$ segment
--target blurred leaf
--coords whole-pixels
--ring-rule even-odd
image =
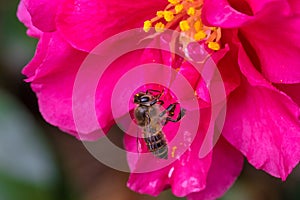
[[[58,179],[58,172],[52,155],[47,144],[42,136],[41,131],[35,124],[32,118],[23,106],[22,106],[13,98],[0,89],[0,199],[10,200],[23,199],[21,200],[46,199],[54,199],[52,193]]]
[[[182,198],[174,196],[171,191],[172,190],[166,190],[162,192],[157,198],[157,200],[166,200],[164,199],[173,200],[184,200],[187,198]]]
[[[18,6],[19,1],[15,0],[12,0],[4,2],[0,0],[0,39],[1,43],[0,54],[0,63],[6,69],[2,71],[6,73],[8,72],[15,75],[18,75],[24,66],[32,57],[34,53],[37,40],[29,37],[26,34],[26,27],[17,19],[16,14]]]

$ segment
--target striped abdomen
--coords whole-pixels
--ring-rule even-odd
[[[167,159],[168,157],[168,148],[166,140],[164,135],[162,131],[158,131],[154,134],[153,134],[148,137],[146,136],[150,134],[144,134],[144,141],[146,142],[148,150],[153,153],[156,157],[164,159]]]

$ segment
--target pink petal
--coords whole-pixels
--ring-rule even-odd
[[[276,86],[278,89],[286,94],[300,107],[300,97],[299,93],[300,89],[300,84],[277,84]]]
[[[89,51],[105,39],[120,32],[134,28],[138,28],[143,26],[143,21],[147,20],[155,15],[157,10],[163,9],[167,2],[158,0],[152,1],[143,1],[133,0],[124,2],[119,0],[102,1],[94,0],[79,0],[74,2],[73,0],[67,0],[63,2],[58,14],[57,23],[58,29],[62,32],[65,38],[76,48],[82,50]]]
[[[201,76],[198,80],[198,84],[195,90],[197,95],[200,99],[200,106],[207,106],[211,104],[210,94],[217,93],[220,95],[222,90],[224,89],[224,97],[227,96],[239,86],[240,82],[240,74],[238,64],[236,60],[232,59],[236,54],[234,49],[231,49],[227,44],[225,48],[213,54],[212,59],[207,60],[207,62],[204,66],[204,70],[201,70]],[[222,87],[217,86],[220,91],[216,92],[214,88],[213,91],[209,91],[208,86],[212,88],[212,85],[217,85],[218,83],[222,84]]]
[[[230,49],[217,63],[219,72],[221,75],[222,79],[226,92],[226,97],[240,85],[240,76],[239,67],[237,62],[234,58],[236,54],[236,50],[232,47],[230,47]]]
[[[147,173],[137,174],[139,173],[131,173],[127,185],[130,189],[136,192],[143,194],[148,194],[153,196],[157,196],[158,195],[167,187],[169,183],[168,176],[168,172],[170,169],[170,167],[165,167],[165,168],[155,171]]]
[[[22,72],[27,75],[33,89],[36,92],[38,99],[40,111],[46,121],[55,126],[81,139],[93,140],[98,138],[99,134],[93,132],[101,127],[106,133],[113,123],[110,107],[105,105],[110,105],[110,100],[105,97],[106,88],[100,88],[97,94],[102,94],[94,98],[98,100],[90,104],[83,102],[84,98],[91,98],[92,93],[79,99],[78,96],[74,95],[74,91],[80,94],[82,87],[74,88],[77,73],[81,65],[87,54],[74,49],[59,36],[57,32],[49,34],[44,34],[39,43],[39,47],[34,58]],[[94,119],[92,114],[84,111],[91,109],[96,110],[92,105],[96,105],[98,116]],[[79,114],[76,112],[80,112],[81,116],[76,122],[76,127],[74,120],[74,114]],[[88,84],[89,77],[86,77],[84,84]],[[82,134],[79,136],[77,132],[78,131]],[[80,104],[80,108],[78,108],[77,104]],[[102,102],[109,102],[105,104]]]
[[[185,77],[189,82],[193,88],[196,88],[197,85],[199,80],[201,77],[200,73],[195,69],[192,65],[185,61],[180,67],[179,71],[177,72],[179,73]]]
[[[29,36],[37,38],[41,38],[40,37],[42,33],[42,32],[32,24],[32,20],[30,15],[25,5],[24,0],[21,0],[18,7],[17,14],[18,19],[28,28],[27,33]]]
[[[76,51],[63,41],[58,34],[45,34],[41,39],[38,46],[39,47],[34,58],[23,71],[29,78],[32,87],[37,94],[40,111],[47,122],[62,129],[72,132],[76,130],[73,119],[72,112],[72,91],[76,73],[81,63],[85,56],[83,53]]]
[[[227,119],[224,128],[223,133],[226,138],[248,158],[249,162],[257,168],[262,169],[274,176],[279,177],[285,180],[287,176],[298,163],[300,158],[300,130],[299,121],[295,118],[296,107],[290,100],[279,93],[264,88],[254,87],[247,85],[234,93],[229,100],[228,106]]]
[[[199,102],[201,108],[210,106],[210,95],[208,90],[207,85],[203,79],[198,71],[189,63],[185,61],[185,62],[182,63],[178,72],[181,75],[187,80],[193,89],[194,91],[195,89],[198,98],[198,102]],[[198,109],[200,108],[196,108],[194,109]]]
[[[262,72],[267,79],[275,83],[300,83],[300,62],[299,58],[300,50],[300,18],[292,15],[287,16],[283,9],[286,4],[278,2],[277,3],[269,4],[255,17],[255,21],[254,22],[240,29],[245,38],[251,45],[257,55],[258,56]],[[279,38],[281,42],[277,42]]]
[[[300,13],[300,2],[297,0],[288,0],[289,6],[290,4],[290,9],[291,9],[293,13],[298,14]]]
[[[22,73],[27,76],[27,81],[29,82],[35,79],[35,77],[39,70],[39,67],[43,61],[46,56],[48,49],[48,44],[49,44],[52,37],[51,34],[43,34],[38,43],[37,46],[35,54],[32,60],[23,68]]]
[[[216,145],[213,150],[213,154],[212,163],[208,173],[207,182],[205,189],[199,192],[193,193],[187,196],[187,200],[213,200],[222,196],[231,186],[235,181],[242,169],[243,165],[243,157],[241,153],[234,148],[222,137],[221,137]]]
[[[32,20],[32,24],[40,30],[44,32],[51,32],[55,30],[56,28],[55,22],[55,18],[57,14],[57,9],[62,0],[50,0],[52,1],[44,0],[23,0],[24,3],[27,9],[30,14]]]
[[[96,104],[97,116],[101,127],[105,127],[107,123],[110,124],[113,119],[117,119],[123,117],[125,114],[127,117],[129,112],[132,107],[133,101],[132,96],[136,85],[141,85],[145,84],[142,73],[146,73],[145,69],[135,70],[134,67],[138,66],[139,60],[137,62],[136,58],[142,56],[142,51],[136,51],[124,55],[120,57],[107,67],[99,80],[96,93]],[[98,62],[94,63],[95,70],[90,70],[90,72],[84,76],[83,82],[89,82],[96,72],[96,76],[97,76],[100,60],[103,59],[101,56],[98,58]],[[100,67],[105,69],[105,65]],[[112,109],[115,111],[112,114]],[[128,72],[132,69],[131,73]],[[97,77],[94,78],[98,81]]]
[[[272,4],[276,4],[276,3],[280,2],[281,5],[282,3],[281,11],[286,10],[284,11],[288,11],[289,10],[289,6],[287,2],[287,1],[270,0],[262,0],[264,1],[258,0],[247,0],[247,2],[251,8],[251,10],[252,10],[254,14],[258,14],[260,12],[268,6]]]
[[[240,27],[243,38],[241,39],[250,56],[252,50],[245,44],[250,43],[259,61],[256,65],[260,65],[263,73],[270,81],[277,83],[298,83],[300,79],[299,61],[298,56],[300,52],[300,45],[299,41],[300,37],[298,25],[300,21],[299,17],[292,11],[294,5],[297,6],[300,4],[293,1],[288,2],[284,1],[266,0],[267,1],[250,0],[248,1],[249,5],[254,12],[254,16],[250,16],[243,14],[231,7],[231,5],[239,5],[235,0],[229,4],[226,0],[220,2],[215,0],[209,0],[204,4],[203,13],[203,18],[208,22],[206,23],[224,28]],[[277,42],[279,37],[281,42]]]
[[[252,19],[252,17],[242,13],[236,10],[231,7],[227,0],[206,0],[204,4],[203,5],[202,14],[203,22],[206,24],[224,28],[232,28],[241,26],[246,23]]]
[[[227,95],[236,88],[239,84],[239,74],[237,62],[233,61],[231,54],[234,54],[230,51],[227,44],[225,48],[213,54],[211,58],[210,58],[204,62],[203,66],[192,66],[189,62],[184,61],[180,67],[179,72],[181,74],[186,78],[194,89],[199,100],[200,107],[205,107],[210,106],[211,102],[210,96],[212,91],[209,91],[208,86],[212,87],[212,85],[218,82],[225,85],[224,86]],[[200,62],[205,60],[208,53],[201,45],[193,43],[189,45],[189,55],[193,60],[198,59]],[[194,67],[199,68],[197,71]],[[203,54],[203,59],[200,55]]]
[[[272,87],[254,68],[242,48],[240,48],[239,57],[239,62],[243,73],[248,79],[244,80],[240,88],[233,92],[228,101],[228,110],[223,133],[227,140],[244,154],[248,158],[249,162],[257,168],[262,169],[276,177],[281,177],[284,181],[292,170],[298,163],[300,159],[300,133],[299,112],[299,108],[289,97]]]

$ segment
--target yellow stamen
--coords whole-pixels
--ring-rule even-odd
[[[157,17],[162,17],[160,18],[164,17],[164,11],[157,11],[156,13]]]
[[[173,12],[169,11],[164,11],[164,19],[168,22],[172,21],[174,19],[174,15]]]
[[[190,16],[194,16],[195,14],[195,8],[194,7],[190,7],[187,12],[188,15]]]
[[[198,41],[202,40],[207,37],[207,34],[203,31],[202,30],[198,32],[194,35],[194,38],[197,42]]]
[[[186,40],[180,39],[180,44],[184,49],[192,41],[202,41],[206,44],[208,48],[215,51],[220,50],[222,44],[220,43],[222,32],[220,27],[215,27],[207,26],[202,23],[201,14],[204,0],[168,0],[169,4],[162,10],[157,11],[156,16],[151,19],[144,22],[144,31],[147,32],[153,27],[155,28],[156,32],[162,32],[166,29],[171,29],[178,30],[185,33],[181,35],[189,37],[193,37],[193,39]]]
[[[190,28],[189,24],[187,20],[182,20],[182,22],[181,20],[179,24],[181,31],[186,31],[190,30]]]
[[[202,24],[200,20],[197,20],[194,24],[194,28],[196,32],[200,32],[198,31],[202,30],[203,25]]]
[[[183,10],[184,6],[181,4],[179,4],[175,6],[175,13],[177,14],[181,12]]]
[[[143,31],[144,30],[146,32],[148,32],[152,26],[152,22],[150,20],[146,20],[144,23]]]
[[[177,0],[168,0],[168,2],[174,5],[178,4],[180,2]]]
[[[156,32],[163,32],[165,27],[165,25],[161,22],[157,22],[159,23],[155,24],[155,28]]]
[[[208,48],[209,48],[216,51],[220,50],[220,44],[216,42],[209,42],[208,44]]]

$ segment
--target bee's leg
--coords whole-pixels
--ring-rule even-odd
[[[177,122],[182,119],[182,118],[185,114],[186,110],[182,108],[181,108],[180,112],[177,117],[176,119],[170,118],[174,116],[174,113],[176,106],[178,103],[172,103],[174,104],[170,104],[167,108],[167,109],[163,111],[160,115],[160,117],[161,117],[167,113],[168,111],[168,116],[165,120],[163,124],[164,125],[166,125],[169,121],[173,122]]]
[[[157,103],[161,104],[160,105],[161,107],[164,103],[165,102],[161,100],[157,100],[156,104]]]
[[[160,103],[160,105],[163,105],[164,103],[164,101],[156,99],[154,99],[151,103],[150,101],[150,106],[152,106],[156,104],[156,103]]]
[[[159,116],[162,117],[168,112],[168,116],[174,116],[174,112],[176,108],[176,105],[179,103],[175,102],[177,103],[170,104],[165,110],[161,112]]]
[[[177,122],[182,119],[183,116],[185,115],[186,109],[183,109],[183,107],[180,111],[180,112],[177,117],[176,119],[170,118],[172,117],[167,117],[166,119],[166,123],[169,121],[173,122]]]
[[[164,101],[160,100],[159,100],[156,102],[161,104],[160,105],[161,107],[164,103]]]

